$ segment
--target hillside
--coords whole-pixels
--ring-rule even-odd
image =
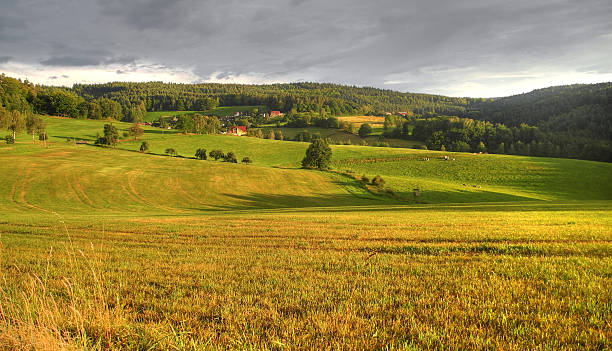
[[[47,117],[48,149],[25,133],[18,133],[16,144],[0,143],[0,311],[0,349],[31,349],[276,349],[283,345],[297,349],[413,349],[536,349],[608,349],[610,287],[612,164],[590,161],[343,145],[333,145],[333,168],[345,174],[298,169],[308,143],[213,134],[191,135],[148,127],[138,141],[124,137],[115,149],[91,145],[107,121]],[[250,157],[254,163],[249,165],[191,159],[197,148],[219,149]],[[387,190],[371,192],[356,178],[380,174],[386,181]],[[145,139],[151,145],[150,154],[136,152]],[[164,150],[175,147],[181,157],[166,157]],[[114,121],[122,133],[132,124]]]
[[[367,147],[342,145],[333,146],[333,167],[343,172],[350,171],[355,177],[382,175],[393,195],[373,195],[357,181],[348,176],[299,169],[299,163],[308,144],[304,143],[218,135],[185,135],[172,131],[161,134],[161,130],[148,127],[140,140],[124,139],[116,149],[95,147],[91,144],[105,122],[46,117],[50,147],[46,149],[26,135],[20,135],[16,145],[0,145],[0,157],[3,199],[0,204],[4,210],[19,208],[53,211],[167,212],[171,213],[264,208],[338,206],[429,203],[604,200],[612,199],[612,186],[609,181],[612,164],[587,161],[495,155],[479,155],[404,149]],[[199,161],[192,158],[198,148],[234,151],[240,158],[248,156],[255,162],[251,165],[231,164],[215,161]],[[136,153],[143,139],[151,145],[150,154]],[[165,156],[164,150],[171,147],[186,158]],[[73,138],[90,142],[79,146],[65,140]],[[130,125],[126,123],[116,123],[120,129],[126,130]],[[421,195],[415,199],[412,190],[417,188]],[[448,162],[444,156],[451,156]]]
[[[612,83],[600,83],[550,87],[519,95],[488,100],[470,105],[471,115],[479,119],[504,124],[508,126],[518,126],[523,123],[536,126],[545,132],[557,132],[576,137],[612,140]]]
[[[375,126],[374,133],[378,139],[402,139],[427,145],[430,149],[481,152],[538,156],[574,158],[610,162],[612,158],[612,91],[610,83],[553,87],[511,97],[495,99],[454,98],[423,94],[402,93],[389,90],[314,83],[277,84],[267,85],[135,83],[113,83],[89,85],[76,85],[71,89],[39,86],[1,75],[0,80],[0,116],[16,111],[26,115],[34,113],[64,116],[78,119],[113,120],[130,122],[153,121],[162,116],[186,114],[190,110],[204,115],[225,116],[238,112],[242,114],[237,118],[212,123],[206,129],[209,134],[224,130],[223,125],[238,123],[249,126],[310,127],[351,130],[351,123],[334,116],[352,116],[377,115],[386,119]],[[191,127],[187,117],[187,128],[184,123],[181,129],[189,132],[202,132]],[[285,113],[270,119],[269,110],[278,110]],[[392,142],[399,147],[415,144]],[[381,142],[369,139],[368,143],[372,144]]]

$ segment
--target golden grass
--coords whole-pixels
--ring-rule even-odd
[[[383,124],[385,120],[385,117],[379,116],[344,116],[342,117],[338,117],[339,120],[357,124],[359,125],[364,123],[377,124]]]
[[[387,209],[324,209],[312,211],[242,211],[211,216],[165,217],[90,217],[68,214],[61,224],[54,215],[15,215],[0,223],[3,245],[0,307],[3,313],[1,343],[7,348],[49,349],[68,345],[78,349],[394,349],[605,349],[610,347],[612,307],[611,272],[612,268],[612,211],[609,203],[594,203],[581,206],[532,204],[507,208],[503,205],[414,208],[398,206]]]

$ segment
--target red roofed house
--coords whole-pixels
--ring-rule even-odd
[[[270,111],[270,117],[280,116],[279,115],[281,114],[280,111]]]
[[[246,126],[232,126],[234,127],[229,127],[228,130],[227,134],[230,134],[238,136],[246,135],[247,134],[247,130]]]

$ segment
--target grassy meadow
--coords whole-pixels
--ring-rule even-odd
[[[587,161],[342,145],[333,146],[333,173],[298,169],[308,143],[216,135],[186,135],[147,127],[140,140],[123,139],[115,149],[76,144],[66,139],[93,141],[105,122],[44,117],[50,139],[48,148],[21,133],[14,145],[0,144],[0,349],[177,350],[251,349],[460,350],[604,350],[612,348],[612,164]],[[240,159],[248,155],[254,162],[250,165],[191,159],[197,148],[234,151]],[[377,193],[355,178],[378,175],[386,180],[387,191]],[[149,154],[136,152],[144,139],[152,146]],[[164,149],[174,147],[182,157],[165,157]],[[131,125],[114,123],[123,131]]]
[[[264,106],[227,106],[225,107],[217,107],[213,109],[204,111],[150,111],[145,114],[144,121],[149,122],[157,121],[161,117],[166,117],[179,116],[185,114],[192,114],[199,113],[205,115],[214,115],[220,117],[229,116],[234,115],[235,112],[251,112],[255,107],[261,110],[265,110],[267,108]]]

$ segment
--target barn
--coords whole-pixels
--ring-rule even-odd
[[[234,127],[229,127],[227,133],[228,134],[239,136],[245,135],[247,134],[247,130],[246,126],[232,126]]]

